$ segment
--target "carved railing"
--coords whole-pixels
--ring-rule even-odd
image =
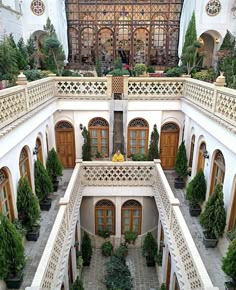
[[[69,254],[69,250],[73,242],[72,239],[74,235],[76,221],[79,215],[79,210],[82,197],[81,189],[85,186],[152,186],[153,190],[153,194],[158,208],[160,219],[164,229],[168,248],[172,255],[172,263],[175,263],[175,268],[180,282],[181,288],[186,290],[195,289],[206,289],[211,290],[219,288],[214,288],[203,264],[192,238],[181,212],[179,208],[179,201],[174,196],[166,179],[159,160],[155,160],[155,162],[124,162],[120,163],[106,162],[87,162],[77,163],[64,197],[60,201],[60,208],[35,276],[31,286],[26,290],[53,289],[61,289],[60,287],[66,272]]]
[[[68,78],[62,77],[56,77],[55,80],[55,95],[58,97],[76,98],[83,99],[91,99],[89,100],[96,99],[96,100],[103,99],[111,99],[111,85],[108,81],[108,78],[82,77],[72,77]]]
[[[185,78],[149,78],[143,77],[145,78],[128,78],[128,91],[123,94],[127,95],[129,100],[136,99],[144,100],[159,99],[179,99],[183,94],[183,85]]]

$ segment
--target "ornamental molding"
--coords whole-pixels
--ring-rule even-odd
[[[215,15],[219,14],[220,11],[222,6],[221,5],[220,1],[218,0],[210,0],[206,5],[206,13],[210,16],[217,16]]]

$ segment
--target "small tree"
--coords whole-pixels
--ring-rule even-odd
[[[0,212],[0,280],[3,280],[10,276],[16,277],[18,272],[22,271],[25,265],[25,259],[24,248],[22,244],[22,238],[20,234],[16,229],[14,225],[9,221],[9,219]]]
[[[58,176],[62,176],[63,167],[57,153],[53,147],[49,152],[46,164],[46,168],[50,177],[52,181]]]
[[[22,177],[24,178],[20,178],[18,186],[17,195],[17,203],[18,217],[22,224],[28,231],[32,230],[33,226],[39,221],[40,213],[38,199],[31,189],[27,177]]]
[[[205,200],[206,190],[206,183],[204,174],[201,168],[199,170],[196,175],[190,183],[189,183],[186,194],[187,199],[189,200],[192,205],[199,204],[200,202],[200,204]]]
[[[82,135],[84,139],[84,143],[82,147],[82,157],[83,161],[90,161],[92,160],[91,155],[91,151],[90,136],[88,131],[85,126],[82,131]]]
[[[36,63],[35,56],[37,50],[36,49],[34,40],[32,36],[31,35],[27,41],[26,47],[28,56],[28,64],[32,70],[33,69],[36,67]]]
[[[176,158],[175,165],[175,170],[178,175],[178,177],[181,181],[182,180],[186,177],[188,173],[187,172],[187,157],[185,145],[183,140],[180,146],[179,146]]]
[[[85,264],[89,264],[92,256],[92,251],[91,240],[88,234],[85,232],[83,236],[81,247],[82,256],[84,263]]]
[[[46,25],[43,26],[44,31],[49,35],[52,35],[56,33],[54,26],[51,21],[49,17],[48,17],[46,21]]]
[[[156,123],[153,128],[153,130],[151,134],[151,138],[149,147],[148,152],[148,159],[149,161],[153,161],[153,160],[158,158],[159,156],[158,148],[159,136],[159,132],[158,134]]]
[[[102,76],[102,63],[100,58],[98,58],[96,62],[96,68],[97,76],[100,77]]]
[[[72,286],[72,290],[84,290],[83,283],[80,279],[78,275],[77,278],[73,284]]]
[[[123,69],[122,61],[120,57],[117,57],[114,63],[114,69],[118,69],[121,70]]]
[[[53,187],[52,182],[49,176],[47,171],[44,167],[39,160],[37,160],[34,165],[34,169],[35,185],[35,189],[36,195],[37,195],[40,202],[44,200],[47,197],[48,193],[53,191]]]
[[[222,269],[226,274],[232,278],[235,283],[236,283],[236,239],[234,239],[231,244],[230,244],[226,255],[223,259],[222,265]]]
[[[148,232],[144,240],[143,247],[142,251],[144,256],[148,256],[149,257],[153,260],[157,252],[157,243],[153,236],[151,232]]]
[[[144,64],[136,64],[134,68],[135,76],[139,76],[145,72],[146,70],[146,65]]]
[[[25,44],[23,38],[21,37],[18,42],[17,45],[17,57],[18,67],[21,71],[22,70],[26,69],[27,65],[28,57],[27,49]]]
[[[221,237],[223,234],[226,222],[226,213],[225,213],[223,197],[222,185],[218,184],[217,184],[215,188],[214,192],[209,198],[206,204],[204,211],[201,213],[200,218],[200,223],[205,231],[205,236],[208,238],[212,239]]]

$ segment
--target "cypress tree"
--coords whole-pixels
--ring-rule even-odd
[[[187,157],[186,150],[184,142],[184,140],[179,147],[178,150],[175,163],[175,170],[178,175],[180,179],[184,179],[187,175]]]
[[[157,125],[155,123],[153,129],[153,130],[151,134],[151,138],[148,152],[148,159],[149,161],[153,161],[153,160],[158,158],[159,157],[158,146],[159,138],[159,134],[157,129]]]
[[[90,136],[88,131],[85,126],[82,131],[82,135],[84,139],[84,143],[82,147],[82,157],[83,161],[91,161],[91,145]]]

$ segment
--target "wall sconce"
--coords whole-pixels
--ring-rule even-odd
[[[74,247],[78,247],[79,245],[79,241],[75,241],[74,246]]]
[[[215,43],[218,44],[219,44],[220,41],[219,38],[215,38]]]
[[[37,155],[39,151],[39,149],[36,145],[33,151],[33,155]]]
[[[83,124],[81,122],[79,126],[81,131],[82,129],[83,131]]]
[[[203,153],[203,157],[206,159],[209,159],[209,154],[207,150],[206,149]]]

